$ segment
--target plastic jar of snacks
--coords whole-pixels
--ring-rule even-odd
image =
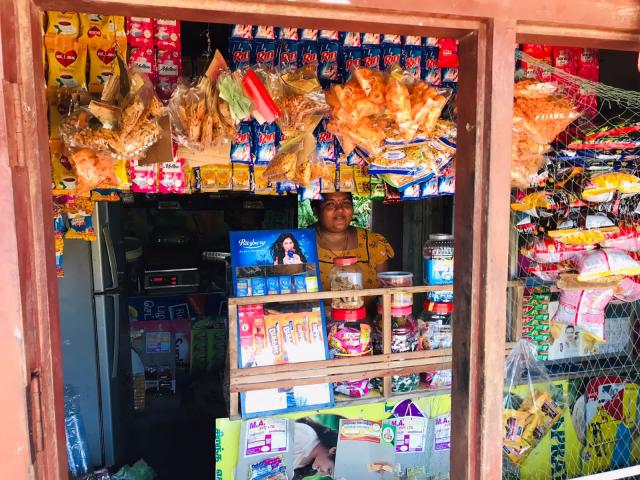
[[[454,254],[453,235],[447,234],[431,234],[423,249],[423,280],[426,285],[446,285],[453,284],[453,268]]]
[[[359,290],[363,288],[363,278],[361,269],[357,264],[357,258],[353,256],[347,257],[338,257],[334,259],[334,265],[330,273],[330,279],[331,291]],[[344,309],[349,310],[358,309],[364,306],[364,299],[361,297],[347,297],[333,298],[331,304],[332,309]]]
[[[451,324],[453,307],[453,303],[444,303],[431,302],[427,300],[424,304],[419,324],[421,348],[427,350],[451,348],[452,344],[452,328]]]
[[[388,272],[380,272],[377,276],[380,286],[384,288],[394,288],[409,287],[413,286],[413,273],[409,272],[392,271]],[[392,294],[392,307],[399,307],[412,306],[413,302],[413,295],[409,292],[400,292]]]
[[[332,321],[328,335],[328,342],[332,355],[336,358],[344,358],[366,356],[372,355],[372,328],[367,319],[365,307],[356,309],[332,309],[331,313]],[[367,394],[369,390],[369,379],[355,380],[334,383],[334,391],[355,398],[359,398]]]

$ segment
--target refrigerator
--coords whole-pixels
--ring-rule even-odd
[[[98,202],[93,218],[97,241],[65,240],[64,261],[64,277],[59,280],[59,291],[64,381],[72,386],[79,397],[80,411],[84,423],[91,464],[95,466],[108,466],[119,465],[129,460],[126,456],[131,453],[127,442],[131,437],[131,428],[133,417],[133,393],[131,369],[131,352],[126,284],[126,260],[124,244],[124,217],[121,203]]]

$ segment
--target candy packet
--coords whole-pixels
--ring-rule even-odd
[[[573,262],[578,273],[577,281],[586,282],[612,276],[633,276],[640,275],[640,263],[630,257],[628,253],[610,248],[605,248],[585,253],[573,259]]]
[[[154,19],[145,17],[126,17],[126,23],[127,37],[128,43],[131,47],[150,48],[154,46]]]

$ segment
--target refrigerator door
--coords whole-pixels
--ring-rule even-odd
[[[131,352],[126,297],[118,293],[97,295],[94,296],[98,355],[98,364],[104,456],[106,466],[119,465],[129,459],[124,455],[133,453],[128,450],[127,440],[132,436],[128,430],[132,424],[133,412],[133,393],[131,369]]]
[[[94,280],[94,293],[101,293],[116,290],[123,286],[126,272],[126,259],[124,243],[124,232],[123,209],[120,202],[97,202],[93,218],[97,237],[96,241],[92,242],[92,260]]]

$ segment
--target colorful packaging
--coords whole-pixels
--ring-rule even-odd
[[[84,37],[89,41],[96,38],[102,38],[113,37],[115,34],[115,25],[112,20],[112,17],[106,15],[94,14],[83,14],[79,14],[82,36]]]
[[[361,36],[361,45],[380,45],[381,43],[381,34],[375,33],[362,33]]]
[[[62,141],[58,139],[52,139],[49,143],[51,163],[53,190],[54,194],[75,194],[77,182],[76,175],[70,163]]]
[[[348,165],[340,164],[338,171],[338,181],[337,190],[345,192],[355,192],[355,183],[354,168]]]
[[[129,46],[134,47],[146,48],[153,47],[154,43],[154,19],[145,17],[126,17],[127,34],[127,38]]]
[[[181,50],[181,42],[180,21],[178,20],[164,19],[155,19],[154,26],[154,35],[156,47],[160,50]]]
[[[299,44],[299,50],[298,54],[299,66],[312,65],[318,65],[319,62],[318,45],[317,41],[305,40]]]
[[[245,24],[236,24],[232,26],[231,31],[230,38],[237,39],[249,39],[249,40],[253,38],[253,26]]]
[[[223,190],[232,190],[233,185],[232,182],[232,169],[231,165],[206,165],[199,168],[200,181],[201,185],[200,188],[202,192],[213,192]]]
[[[233,191],[251,191],[251,172],[249,164],[237,163],[232,164],[232,187]]]
[[[122,58],[126,58],[126,38],[122,36],[112,37],[95,37],[89,41],[89,78],[88,87],[90,93],[101,93],[108,79],[113,75],[120,75],[119,66],[116,55],[119,54]]]
[[[383,39],[389,36],[385,35],[383,38],[382,52],[382,56],[381,65],[383,70],[387,71],[391,69],[394,65],[400,65],[402,58],[402,46],[398,43],[386,43]]]
[[[276,40],[276,29],[274,26],[266,25],[258,25],[253,27],[253,39],[259,39]]]
[[[402,38],[400,35],[392,34],[385,34],[383,35],[382,36],[382,43],[385,44],[401,45],[402,43]]]
[[[155,50],[151,48],[138,47],[140,48],[133,48],[130,53],[128,67],[137,69],[148,76],[153,83],[157,83],[157,62]]]
[[[428,47],[437,47],[438,45],[439,39],[436,37],[423,37],[423,46]]]
[[[300,274],[298,275],[294,275],[293,278],[293,282],[295,293],[305,293],[307,292],[306,281],[306,274]]]
[[[640,275],[640,263],[635,260],[625,252],[606,248],[585,253],[574,259],[573,261],[578,272],[577,281],[586,282],[612,276],[635,276]]]
[[[570,47],[553,47],[552,51],[553,59],[553,66],[560,70],[573,75],[576,75],[578,71],[578,60],[575,49]]]
[[[293,290],[292,277],[287,275],[284,275],[279,277],[279,281],[280,293],[283,294],[289,294],[293,293]]]
[[[299,40],[302,41],[307,41],[316,42],[318,39],[318,35],[319,31],[316,29],[300,29],[299,32]]]
[[[424,47],[423,54],[423,65],[421,75],[424,80],[431,85],[440,85],[442,81],[441,76],[441,70],[438,65],[439,48],[430,46],[428,47]]]
[[[253,165],[252,167],[253,173],[252,177],[253,181],[252,192],[258,195],[274,195],[277,193],[275,188],[269,181],[265,174],[266,166],[262,165]]]
[[[299,43],[285,40],[280,40],[277,46],[276,53],[276,62],[278,66],[282,69],[292,69],[297,67],[298,61],[298,49]]]
[[[289,27],[281,27],[277,29],[277,38],[283,40],[296,41],[300,40],[299,30],[297,28]],[[317,32],[316,35],[317,37]],[[255,37],[258,38],[260,37]]]
[[[551,46],[531,44],[524,44],[522,47],[522,52],[536,59],[551,65],[553,61],[552,48]],[[544,82],[551,81],[551,74],[550,72],[528,64],[524,61],[521,61],[521,67],[524,71],[524,76],[527,78],[532,78]]]
[[[449,174],[443,176],[438,177],[438,193],[441,195],[451,195],[455,194],[455,174],[453,171],[450,176]]]
[[[252,140],[251,136],[252,132],[252,124],[249,122],[241,122],[238,126],[235,138],[231,145],[230,156],[232,163],[239,163],[250,164],[252,159]]]
[[[360,196],[365,197],[372,197],[372,183],[371,178],[368,173],[365,167],[359,166],[354,166],[353,169],[355,184],[355,193]]]
[[[63,262],[64,245],[64,241],[62,235],[56,232],[55,237],[55,244],[56,266],[56,275],[58,279],[64,277]]]
[[[341,59],[340,64],[340,70],[339,74],[343,81],[347,81],[350,76],[352,71],[356,68],[360,67],[362,62],[362,49],[358,47],[345,47],[342,51]]]
[[[266,279],[263,277],[251,277],[251,296],[262,296],[267,294],[266,283]]]
[[[316,141],[316,151],[320,159],[327,161],[335,162],[337,158],[336,151],[336,140],[334,135],[327,128],[327,120],[325,119],[318,124],[315,131]]]
[[[249,67],[251,62],[252,42],[245,39],[231,39],[229,42],[229,49],[230,69],[235,70]]]
[[[175,89],[180,79],[182,72],[181,73],[182,63],[181,52],[178,50],[169,51],[171,50],[159,51],[157,57],[158,81],[156,90],[159,98],[163,100],[168,100]]]
[[[258,165],[268,165],[275,156],[277,148],[277,127],[275,123],[264,123],[261,125],[257,122],[253,122],[252,129],[253,146],[254,162]]]
[[[417,79],[422,78],[422,72],[423,58],[422,60],[423,49],[421,46],[417,46],[410,44],[403,46],[402,67]],[[419,39],[421,37],[414,37]]]
[[[168,194],[175,193],[179,194],[188,193],[187,190],[188,183],[186,177],[184,167],[184,159],[178,158],[171,162],[159,163],[159,174],[158,189],[160,194]]]
[[[430,198],[439,196],[438,183],[438,177],[432,177],[421,184],[421,198]]]
[[[458,69],[456,68],[444,68],[442,69],[441,78],[441,82],[444,86],[444,84],[453,83],[457,83],[458,81]]]
[[[50,34],[64,36],[68,36],[76,39],[80,33],[80,19],[78,13],[74,12],[48,11],[47,14],[47,19],[48,23],[47,27],[46,34]]]
[[[92,241],[96,240],[96,233],[92,223],[93,203],[88,198],[74,197],[70,197],[64,205],[63,209],[67,215],[69,228],[65,235],[65,239],[80,239],[88,241]]]
[[[361,47],[361,34],[354,32],[340,32],[340,41],[343,47],[348,48],[357,48]]]
[[[270,68],[275,65],[276,53],[276,44],[275,40],[256,40],[253,44],[253,63],[263,67]]]
[[[266,280],[267,295],[279,295],[280,293],[279,277],[267,277]]]
[[[363,33],[361,38],[362,50],[362,64],[364,67],[376,70],[380,70],[381,66],[381,35],[377,34]]]
[[[139,193],[157,193],[157,164],[140,165],[137,159],[132,159],[129,163],[129,176],[131,180],[131,191]]]
[[[318,43],[319,57],[318,77],[323,86],[327,86],[331,83],[339,81],[339,70],[338,65],[339,43],[336,41],[327,41],[323,39]],[[326,31],[322,30],[321,33]]]
[[[54,90],[66,88],[73,89],[86,88],[86,74],[87,46],[86,39],[82,38],[77,39],[72,36],[63,35],[47,34],[45,37],[45,45],[47,54],[48,68],[48,72],[47,87]]]
[[[334,41],[336,42],[340,40],[340,35],[338,31],[330,30],[320,30],[318,34],[318,40],[321,41]]]
[[[439,68],[452,68],[457,69],[459,64],[458,49],[458,45],[456,40],[452,39],[439,39],[438,44],[439,49],[438,64]]]

